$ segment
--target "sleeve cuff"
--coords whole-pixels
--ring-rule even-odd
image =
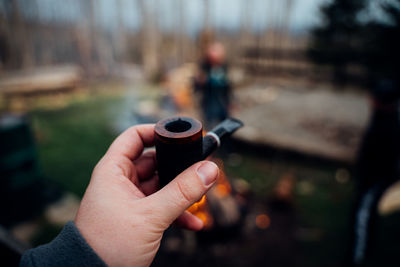
[[[68,222],[58,236],[54,240],[47,244],[28,250],[22,257],[20,264],[21,267],[34,266],[53,266],[57,267],[70,266],[76,267],[77,266],[107,266],[104,262],[89,245],[83,237],[73,222]]]

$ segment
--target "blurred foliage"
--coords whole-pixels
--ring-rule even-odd
[[[398,74],[400,67],[400,0],[394,0],[393,2],[384,4],[382,7],[389,20],[389,23],[381,23],[373,21],[367,24],[364,31],[364,47],[366,56],[365,60],[368,68],[374,76],[382,77],[383,76],[400,82],[400,78]]]
[[[316,63],[332,65],[334,73],[334,82],[341,82],[345,80],[345,72],[344,67],[348,64],[359,61],[359,53],[361,45],[361,37],[360,39],[361,26],[357,21],[357,15],[365,6],[365,0],[335,0],[321,7],[323,24],[313,29],[312,34],[311,42],[309,50],[309,54]]]
[[[400,0],[396,0],[380,4],[383,13],[386,20],[382,21],[371,18],[362,21],[359,16],[367,14],[366,9],[371,0],[335,0],[325,5],[321,8],[321,12],[323,19],[323,23],[313,29],[308,53],[313,61],[319,64],[329,65],[333,67],[333,74],[334,82],[339,83],[344,83],[348,78],[346,72],[346,67],[356,64],[364,66],[370,79],[367,84],[381,78],[387,78],[399,81],[397,73],[400,66]]]

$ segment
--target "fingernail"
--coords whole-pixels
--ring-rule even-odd
[[[197,170],[198,175],[202,181],[205,186],[207,186],[211,184],[216,181],[218,174],[218,168],[216,164],[211,162],[206,162],[203,162]]]

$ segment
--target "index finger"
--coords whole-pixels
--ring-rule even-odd
[[[145,147],[150,147],[154,145],[154,124],[144,124],[131,127],[118,136],[111,145],[105,155],[118,156],[124,156],[132,161],[138,158],[142,153]]]

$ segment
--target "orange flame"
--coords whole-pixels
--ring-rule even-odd
[[[204,226],[206,229],[212,227],[213,223],[213,219],[209,208],[206,196],[203,196],[199,201],[195,203],[190,207],[187,210],[196,216],[203,221]],[[214,161],[218,165],[220,169],[219,176],[213,189],[209,192],[215,194],[218,198],[222,198],[230,194],[232,190],[231,186],[227,179],[225,174],[222,170],[223,168],[223,164],[222,160],[214,159]]]
[[[206,228],[206,229],[211,227],[213,223],[213,220],[210,212],[208,206],[205,194],[199,201],[195,203],[190,207],[186,210],[188,211],[203,221],[204,228]]]

